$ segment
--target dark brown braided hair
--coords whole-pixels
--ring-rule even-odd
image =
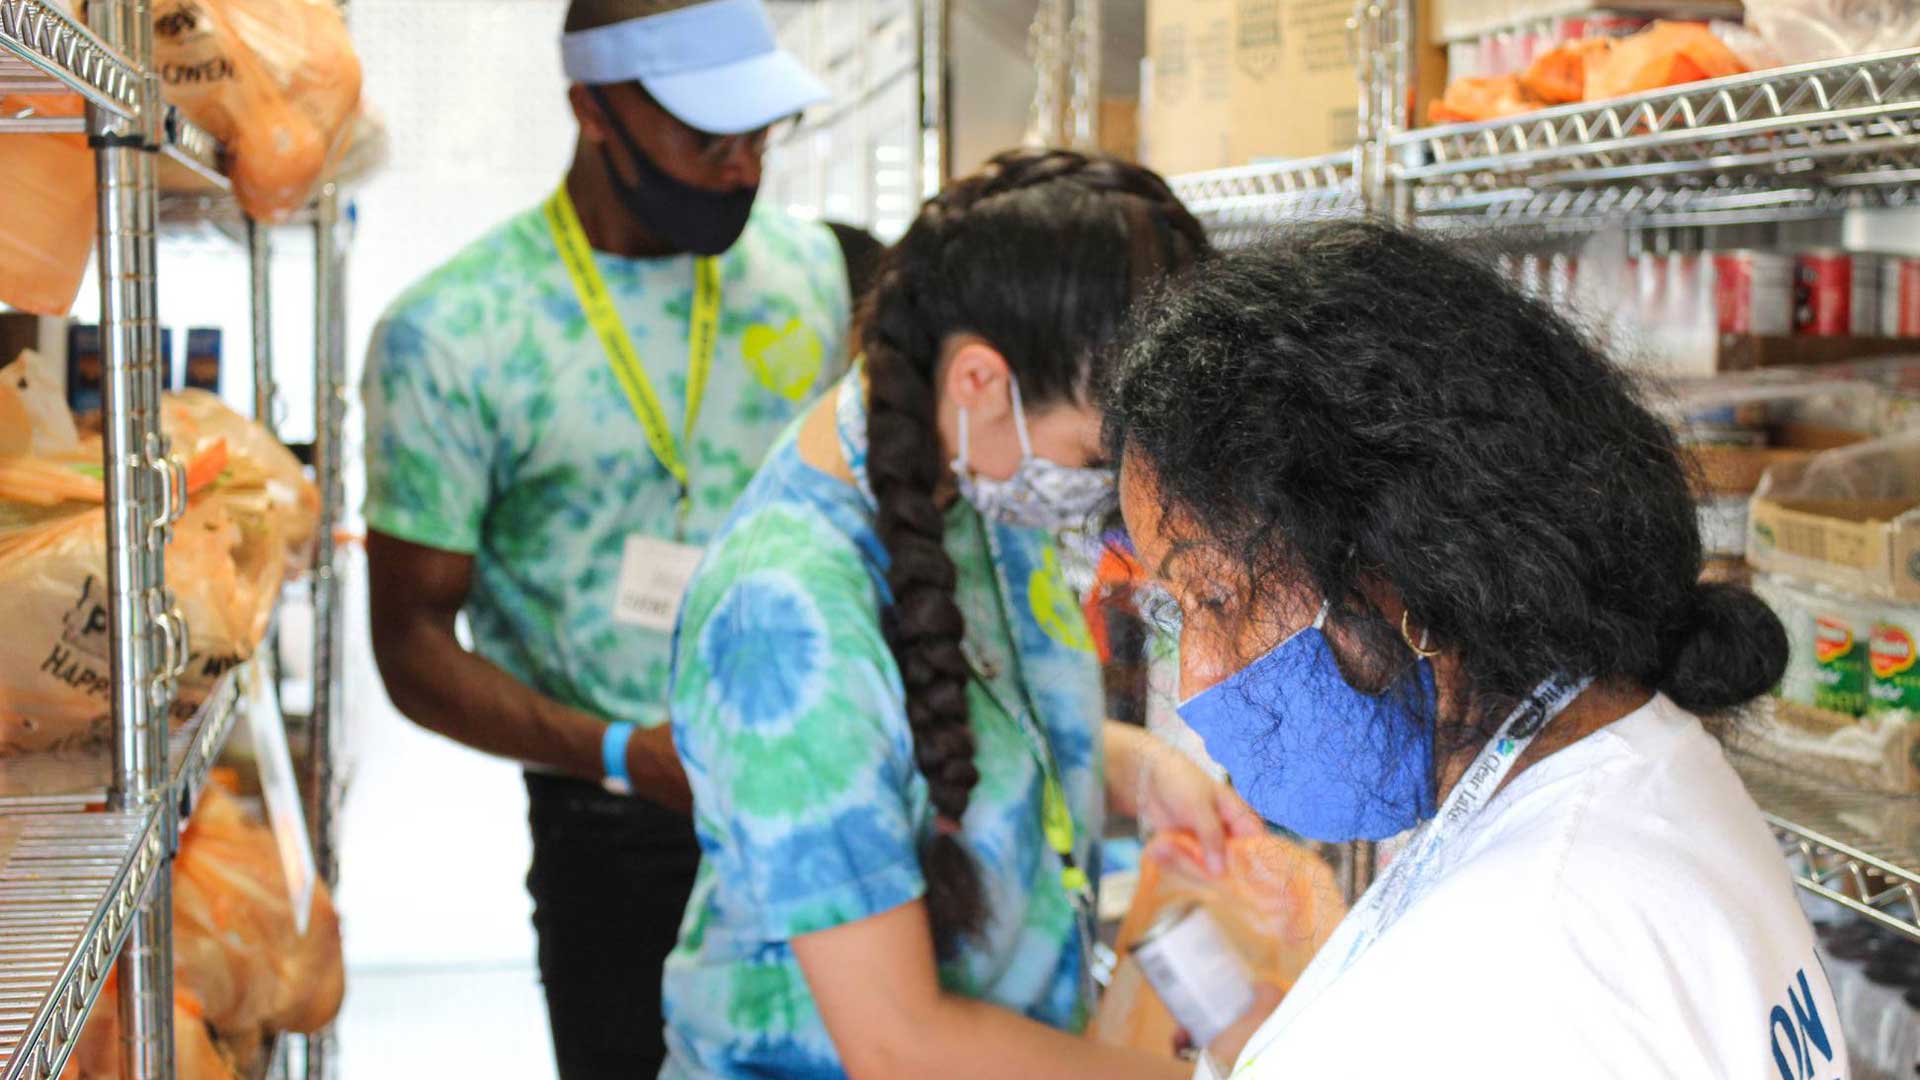
[[[930,919],[943,952],[984,927],[987,915],[978,870],[957,836],[977,775],[965,688],[970,672],[960,647],[966,626],[954,597],[956,571],[943,546],[944,520],[934,495],[946,468],[936,429],[937,371],[944,342],[957,333],[977,334],[1005,356],[1031,413],[1060,401],[1089,401],[1096,358],[1123,320],[1129,305],[1161,278],[1194,264],[1208,249],[1202,228],[1155,173],[1112,158],[1065,151],[1005,151],[928,202],[888,256],[866,302],[862,337],[871,385],[868,474],[878,505],[875,530],[890,555],[885,633],[903,679],[917,766],[927,781],[937,826],[922,856]]]

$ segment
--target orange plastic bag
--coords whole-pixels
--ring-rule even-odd
[[[227,146],[227,171],[243,209],[256,218],[279,221],[307,202],[332,153],[342,144],[359,97],[362,74],[338,10],[324,0],[161,0],[154,6],[155,56],[167,98]]]
[[[0,456],[0,627],[7,628],[0,652],[0,754],[79,746],[105,737],[109,707],[109,634],[106,603],[106,545],[100,437],[78,438],[52,383],[25,358],[0,371],[0,423],[13,422],[0,444],[33,453]],[[189,657],[171,719],[184,722],[229,669],[251,656],[263,634],[295,545],[310,543],[317,498],[285,448],[208,395],[163,399],[162,422],[186,461],[189,504],[167,550],[167,579],[189,626]]]
[[[1443,97],[1429,104],[1429,120],[1436,123],[1476,122],[1520,114],[1539,108],[1543,103],[1526,96],[1516,75],[1493,77],[1474,76],[1457,79],[1448,86]]]
[[[1598,101],[1696,81],[1743,73],[1748,68],[1704,23],[1660,21],[1632,36],[1619,40],[1605,55],[1586,64],[1585,100]]]
[[[1555,105],[1584,100],[1588,65],[1604,62],[1614,46],[1614,38],[1598,37],[1566,42],[1541,55],[1519,78],[1520,90],[1530,98],[1546,105]]]
[[[299,934],[274,835],[219,785],[209,785],[183,836],[175,870],[174,903],[176,981],[203,1000],[208,1024],[237,1048],[257,1046],[263,1033],[287,1031],[310,1033],[325,1027],[337,1015],[344,993],[344,972],[338,918],[324,883],[317,885],[305,935]]]
[[[1143,854],[1138,890],[1118,933],[1117,944],[1122,960],[1097,1009],[1090,1034],[1097,1040],[1154,1053],[1170,1053],[1177,1025],[1145,980],[1131,954],[1134,945],[1168,905],[1192,899],[1207,908],[1248,963],[1258,979],[1286,990],[1293,984],[1347,911],[1331,869],[1315,852],[1276,837],[1244,837],[1229,842],[1227,872],[1219,879],[1206,876],[1200,844],[1190,833],[1172,832],[1156,836]]]
[[[83,134],[10,134],[0,137],[0,175],[5,177],[5,197],[0,199],[0,302],[25,311],[46,315],[65,315],[70,309],[85,276],[96,233],[95,165]],[[76,95],[38,96],[0,94],[0,116],[75,117],[84,115],[83,101]]]
[[[231,1061],[212,1040],[200,1003],[189,990],[175,987],[173,1012],[174,1044],[173,1074],[177,1080],[240,1080]],[[120,1080],[120,1027],[117,1000],[117,975],[111,973],[59,1080]]]

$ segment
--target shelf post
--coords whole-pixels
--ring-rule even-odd
[[[344,333],[345,236],[341,221],[340,195],[334,183],[324,185],[315,203],[315,409],[314,467],[322,501],[312,578],[314,633],[314,696],[306,748],[308,821],[318,873],[330,886],[337,883],[337,858],[333,837],[337,795],[334,763],[338,721],[343,622],[335,531],[342,516],[344,497],[342,461],[344,415],[346,403]],[[331,1072],[331,1031],[324,1031],[307,1038],[305,1074],[308,1080],[323,1080]]]
[[[137,908],[117,963],[121,1074],[129,1080],[169,1080],[173,1075],[171,897],[171,854],[178,821],[166,787],[168,716],[178,679],[186,667],[189,640],[185,624],[165,583],[165,552],[172,525],[185,509],[184,471],[174,460],[160,420],[160,397],[167,375],[158,346],[156,267],[157,186],[155,156],[163,140],[159,80],[150,70],[153,48],[151,16],[145,0],[95,0],[88,17],[94,32],[139,71],[135,116],[126,120],[90,104],[87,127],[95,153],[99,235],[98,260],[103,361],[103,464],[106,490],[107,596],[114,731],[111,803],[120,809],[152,809],[167,840],[167,853]]]
[[[248,245],[254,411],[254,419],[278,438],[276,408],[278,397],[272,362],[270,271],[271,259],[271,228],[249,217],[245,226]]]
[[[915,10],[919,43],[919,131],[921,140],[919,174],[920,198],[925,199],[937,195],[946,182],[951,164],[949,82],[947,65],[950,37],[950,13],[947,0],[918,0]]]

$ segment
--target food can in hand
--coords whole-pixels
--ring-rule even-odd
[[[1195,1046],[1205,1048],[1248,1012],[1256,1001],[1253,973],[1247,963],[1206,908],[1193,900],[1168,904],[1133,947],[1133,955],[1146,978],[1179,1025],[1186,1030]]]

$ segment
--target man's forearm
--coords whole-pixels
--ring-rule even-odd
[[[389,693],[397,708],[416,724],[474,749],[598,782],[604,775],[601,749],[607,723],[602,718],[565,705],[520,682],[495,664],[462,648],[450,633],[425,627],[376,650]],[[636,733],[628,759],[634,794],[676,809],[687,809],[686,781],[673,754],[670,732],[665,727]]]

